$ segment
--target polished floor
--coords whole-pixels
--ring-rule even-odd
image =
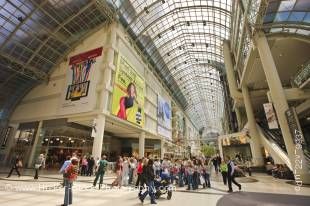
[[[227,189],[216,175],[213,175],[212,188],[208,189],[200,189],[197,191],[186,191],[185,188],[174,188],[176,189],[171,200],[167,200],[164,196],[157,201],[158,205],[169,206],[189,205],[200,206],[206,205],[211,206],[291,206],[300,205],[309,206],[310,200],[310,188],[304,186],[300,191],[296,191],[294,186],[286,183],[285,181],[273,178],[263,174],[255,174],[250,178],[242,178],[237,180],[242,183],[242,190],[238,192],[235,186],[236,193],[226,193]],[[59,174],[44,174],[38,181],[34,181],[32,176],[23,176],[19,178],[16,175],[6,179],[3,172],[0,176],[0,206],[29,206],[31,205],[54,206],[62,204],[64,191],[60,185],[61,179]],[[115,188],[111,190],[108,186],[101,189],[91,187],[92,177],[79,177],[74,186],[73,192],[73,205],[79,206],[86,205],[98,206],[111,205],[116,206],[120,205],[124,206],[135,206],[142,205],[137,198],[137,193],[132,187],[124,187],[120,189]],[[113,176],[109,175],[104,180],[105,184],[110,184],[113,180]],[[144,205],[150,205],[149,199],[145,199]],[[259,181],[251,181],[252,178]]]

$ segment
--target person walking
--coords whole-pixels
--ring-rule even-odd
[[[227,185],[227,175],[228,169],[227,165],[223,160],[220,165],[220,171],[222,175],[224,185]]]
[[[204,173],[205,185],[206,187],[211,188],[211,183],[210,179],[211,173],[211,165],[209,161],[207,160],[205,160],[205,163],[203,167],[204,167],[204,171],[203,175]]]
[[[78,160],[75,158],[74,157],[71,161],[71,162],[65,170],[64,174],[65,178],[64,184],[65,190],[64,200],[64,204],[61,205],[63,206],[67,206],[72,204],[73,200],[72,189],[73,183],[76,179],[78,174],[79,165],[78,167]]]
[[[45,158],[44,154],[40,154],[36,160],[35,163],[35,172],[34,179],[38,180],[36,179],[38,179],[39,171],[40,170],[43,168],[45,168]]]
[[[228,167],[227,171],[228,183],[228,188],[229,188],[228,192],[233,192],[232,187],[232,183],[234,183],[237,187],[238,185],[239,190],[241,190],[241,185],[237,182],[236,182],[234,174],[235,168],[235,166],[233,162],[230,158],[231,157],[227,157],[228,162],[227,163],[227,169]]]
[[[212,160],[213,165],[215,170],[215,173],[218,174],[218,161],[217,157],[214,157]]]
[[[128,186],[129,180],[129,162],[127,157],[124,157],[123,165],[122,178],[122,185],[124,186]]]
[[[140,185],[141,181],[141,177],[143,170],[143,163],[142,165],[143,160],[141,159],[138,160],[137,169],[137,175],[138,177],[137,178],[136,185],[134,186],[138,187]]]
[[[97,182],[100,176],[99,184],[99,188],[100,190],[102,183],[103,185],[103,178],[108,165],[108,160],[107,162],[106,157],[107,156],[103,155],[100,161],[99,161],[96,173],[96,176],[93,183],[93,186],[96,187]]]
[[[178,173],[178,178],[179,176],[178,183],[179,187],[184,187],[184,183],[185,171],[185,167],[182,161],[180,161],[180,163]]]
[[[93,174],[93,170],[95,165],[95,161],[93,157],[90,157],[88,160],[88,165],[87,176],[92,176]]]
[[[12,174],[13,170],[15,170],[19,178],[21,175],[19,171],[19,168],[23,167],[22,166],[22,162],[18,155],[17,155],[12,159],[11,164],[11,169],[7,177],[8,179]]]
[[[113,186],[118,186],[120,189],[122,185],[122,177],[123,165],[123,161],[121,156],[119,156],[118,161],[117,159],[115,170],[116,168],[116,173],[117,177],[116,178],[112,183],[111,188],[113,188]]]
[[[87,175],[87,171],[88,163],[87,158],[85,155],[81,160],[81,176],[86,176]]]
[[[194,168],[192,167],[194,167],[192,162],[191,161],[190,159],[187,164],[186,172],[187,174],[187,186],[188,184],[187,190],[190,190],[192,187],[192,189],[194,188],[193,179]]]
[[[129,163],[129,177],[128,184],[129,184],[131,185],[133,181],[134,175],[134,173],[136,166],[134,159],[135,158],[130,158]]]
[[[154,185],[155,173],[153,167],[153,160],[151,159],[149,159],[146,166],[143,169],[143,175],[145,179],[147,187],[147,189],[144,193],[139,196],[140,201],[143,203],[146,196],[149,195],[151,199],[151,204],[157,204],[155,201],[155,192],[154,194],[155,189]]]

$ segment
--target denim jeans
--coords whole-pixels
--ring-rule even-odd
[[[64,201],[64,205],[68,205],[72,204],[72,185],[73,183],[66,179],[65,178],[64,184],[65,182],[65,192]]]
[[[210,174],[209,173],[205,173],[204,175],[205,183],[206,187],[210,187],[209,188],[211,187],[210,178]]]
[[[178,183],[179,187],[184,187],[184,179],[183,181],[184,177],[184,173],[180,172],[179,173],[178,175],[179,177]]]
[[[155,193],[154,181],[147,181],[146,186],[147,184],[147,190],[142,194],[140,198],[141,198],[143,201],[148,194],[149,194],[150,198],[151,198],[151,202],[155,202],[155,195],[154,191]]]
[[[188,189],[190,190],[192,186],[192,190],[193,188],[193,175],[192,174],[188,174],[187,177]]]
[[[129,177],[128,184],[132,184],[134,171],[134,168],[130,168],[129,171]]]

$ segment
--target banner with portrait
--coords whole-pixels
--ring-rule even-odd
[[[126,120],[142,127],[144,126],[144,99],[145,81],[137,72],[132,65],[128,62],[126,58],[120,54],[119,54],[118,58],[117,67],[113,92],[112,107],[112,114],[116,116],[121,119]]]
[[[263,105],[266,117],[268,123],[269,129],[276,129],[280,128],[278,126],[277,118],[274,110],[273,105],[272,103],[267,103],[263,104]]]
[[[60,110],[60,114],[70,114],[74,113],[90,111],[94,109],[95,105],[95,89],[97,82],[97,75],[95,74],[97,69],[96,67],[99,65],[98,60],[102,54],[102,47],[101,47],[70,57],[70,58],[66,76],[67,76],[65,90],[64,88]]]
[[[168,100],[159,95],[158,96],[157,117],[158,121],[158,133],[163,136],[167,137],[168,139],[172,139],[171,126],[172,122],[171,105],[171,101]]]

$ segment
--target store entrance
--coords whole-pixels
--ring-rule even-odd
[[[77,155],[78,157],[89,156],[91,155],[93,143],[93,139],[91,136],[91,128],[86,126],[74,123],[67,123],[59,125],[60,124],[54,125],[56,124],[50,122],[45,124],[42,129],[42,134],[38,143],[36,147],[36,157],[41,153],[46,154],[46,169],[57,170],[61,167],[67,156],[72,156],[73,153]]]

